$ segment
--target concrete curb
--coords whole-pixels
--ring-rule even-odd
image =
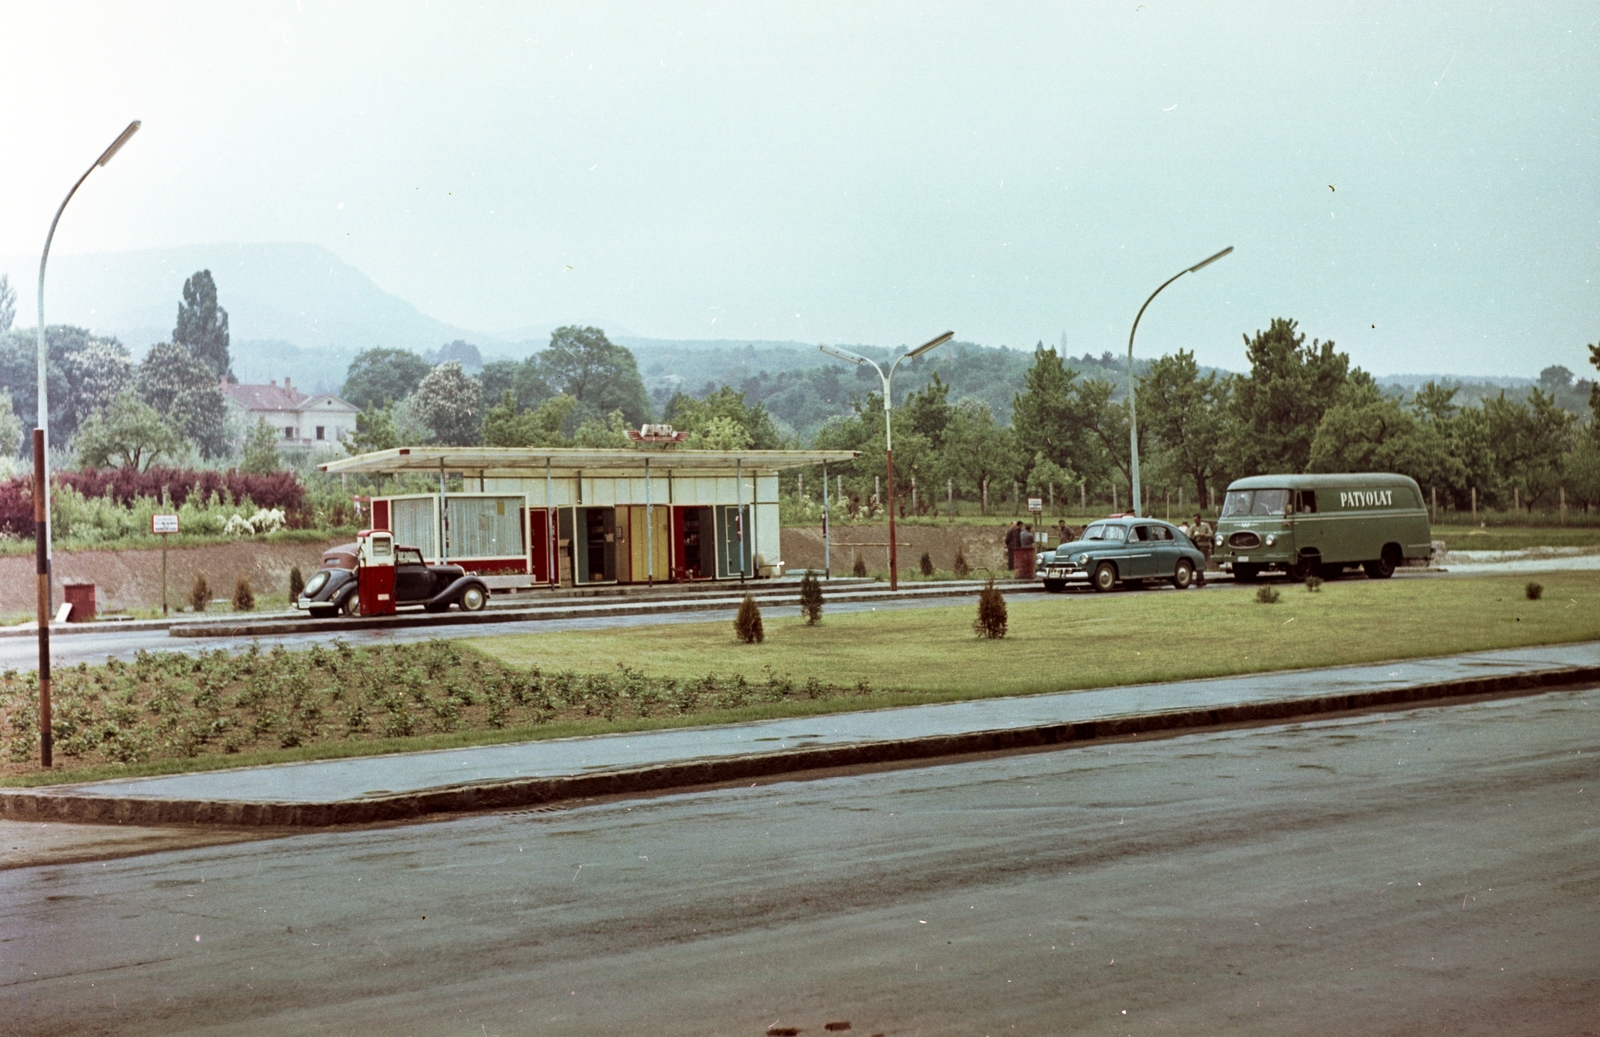
[[[544,605],[525,608],[490,609],[477,613],[446,612],[385,617],[330,619],[295,618],[238,623],[188,623],[171,627],[167,632],[174,637],[223,637],[395,629],[429,626],[451,626],[642,615],[736,609],[743,596],[738,596],[590,605]],[[884,601],[936,597],[963,597],[975,595],[982,586],[936,585],[898,590],[842,590],[828,595],[828,600],[839,602]],[[759,605],[798,605],[798,588],[778,590],[751,590]],[[996,586],[1008,592],[1043,590],[1030,581],[1010,581]]]
[[[104,797],[39,790],[0,790],[0,817],[26,821],[89,821],[147,824],[209,824],[250,827],[320,827],[412,820],[430,815],[505,810],[594,797],[655,792],[826,769],[1079,744],[1151,734],[1301,719],[1320,715],[1421,704],[1445,704],[1461,698],[1538,692],[1600,681],[1600,666],[1581,666],[1525,673],[1481,677],[1311,698],[1124,716],[1095,720],[766,753],[709,760],[691,760],[600,773],[478,783],[366,799],[316,803],[142,799],[134,797]]]

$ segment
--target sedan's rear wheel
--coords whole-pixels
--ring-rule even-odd
[[[1186,559],[1180,559],[1176,565],[1172,579],[1173,586],[1180,590],[1187,589],[1192,583],[1194,576],[1194,570],[1192,564]]]
[[[358,615],[360,610],[359,593],[352,590],[340,603],[337,610],[340,615],[346,617],[354,617]]]
[[[461,594],[458,600],[458,607],[465,612],[477,612],[487,607],[488,599],[487,593],[483,588],[474,586],[465,589]]]
[[[1093,572],[1092,583],[1096,592],[1106,592],[1114,589],[1117,581],[1117,572],[1114,563],[1107,561],[1099,564]]]

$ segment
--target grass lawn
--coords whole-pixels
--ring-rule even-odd
[[[1432,538],[1445,541],[1449,550],[1477,550],[1512,551],[1538,547],[1600,547],[1600,526],[1501,526],[1433,525]]]
[[[846,685],[868,676],[882,704],[1033,693],[1451,654],[1466,651],[1600,638],[1600,573],[1540,573],[1545,595],[1536,602],[1525,598],[1526,577],[1347,579],[1327,583],[1315,594],[1298,585],[1283,586],[1277,605],[1258,604],[1254,588],[1220,586],[1183,593],[1125,591],[1104,595],[1082,594],[1009,605],[1009,635],[1001,641],[980,641],[970,630],[976,606],[826,615],[821,625],[807,628],[800,619],[769,619],[766,643],[749,647],[735,642],[729,622],[476,639],[475,648],[509,665],[602,670],[623,662],[650,674],[695,675],[711,670],[760,677],[767,667],[795,676]]]
[[[1010,605],[1010,633],[1002,641],[979,640],[971,630],[976,605],[828,615],[816,628],[795,619],[767,618],[765,644],[743,645],[726,621],[676,625],[325,649],[143,654],[132,663],[66,667],[55,674],[57,770],[37,770],[37,687],[30,673],[0,673],[0,785],[21,786],[818,714],[924,703],[1442,655],[1475,650],[1600,639],[1600,572],[1540,573],[1543,598],[1528,600],[1525,577],[1350,579],[1326,583],[1318,593],[1282,584],[1278,604],[1260,604],[1252,587],[1217,586],[1203,591],[1078,594]]]

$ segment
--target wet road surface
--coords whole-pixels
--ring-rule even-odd
[[[1600,691],[1589,689],[1479,705],[1126,744],[363,831],[339,831],[97,862],[0,871],[0,1031],[21,1034],[764,1034],[773,1023],[823,1035],[825,1023],[850,1021],[852,1033],[1587,1034],[1600,1026]]]

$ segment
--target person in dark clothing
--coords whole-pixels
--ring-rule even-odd
[[[1021,530],[1022,524],[1019,520],[1009,526],[1004,537],[1004,543],[1006,555],[1006,568],[1011,571],[1015,571],[1015,550],[1021,546]]]

